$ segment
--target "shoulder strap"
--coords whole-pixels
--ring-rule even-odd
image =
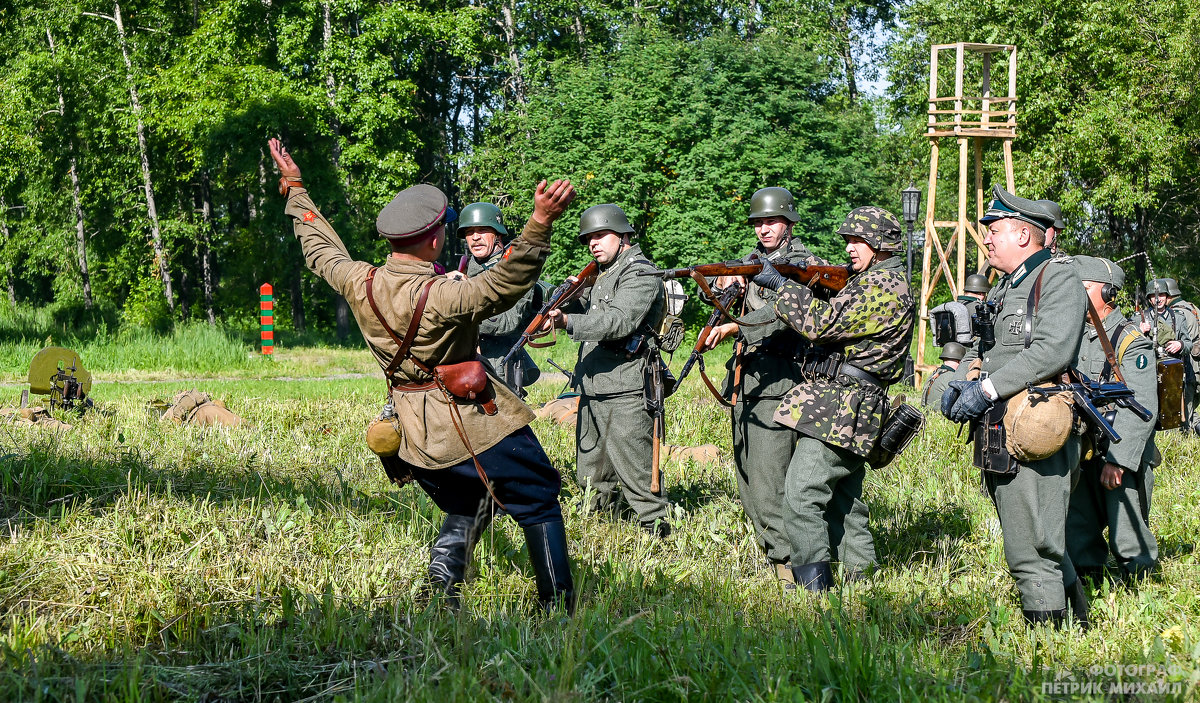
[[[366,297],[373,312],[384,329],[398,346],[397,350],[388,366],[384,371],[386,379],[390,382],[393,375],[398,369],[400,365],[409,355],[411,345],[415,338],[432,285],[437,279],[432,277],[424,286],[418,299],[403,340],[399,337],[383,316],[374,299],[373,292],[373,279],[378,268],[371,268],[366,279]]]
[[[1134,335],[1127,333],[1129,327],[1132,323],[1127,320],[1117,325],[1109,339],[1109,345],[1116,348],[1115,357],[1116,364],[1120,364],[1123,360],[1124,353],[1134,339]],[[1107,357],[1101,374],[1101,378],[1106,380],[1111,376],[1113,366]]]
[[[1032,339],[1032,321],[1040,302],[1043,277],[1049,265],[1047,262],[1042,268],[1037,277],[1027,300],[1026,312],[1024,324],[1024,348],[1028,349],[1031,345]]]

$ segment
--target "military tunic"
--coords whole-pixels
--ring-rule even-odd
[[[1123,572],[1135,575],[1151,570],[1157,561],[1157,543],[1147,523],[1153,488],[1153,469],[1159,456],[1154,443],[1154,417],[1145,422],[1128,409],[1117,407],[1113,426],[1122,441],[1110,445],[1105,454],[1082,462],[1082,474],[1071,495],[1067,527],[1067,549],[1075,569],[1097,571],[1105,566],[1110,548]],[[1156,369],[1153,344],[1118,310],[1113,310],[1103,320],[1104,334],[1111,339],[1120,326],[1125,326],[1113,343],[1123,378],[1139,403],[1156,416],[1158,407]],[[1111,380],[1105,373],[1108,366],[1101,341],[1094,327],[1088,323],[1074,367],[1093,380]],[[1120,486],[1111,491],[1100,484],[1100,474],[1106,462],[1124,468]],[[1108,530],[1108,542],[1103,535],[1105,526]]]
[[[736,401],[731,413],[732,441],[741,503],[756,532],[757,542],[772,564],[786,564],[789,560],[790,548],[783,517],[783,491],[788,465],[795,449],[796,436],[792,431],[775,423],[772,419],[780,398],[800,380],[800,357],[803,353],[804,341],[775,316],[774,307],[778,294],[748,280],[743,320],[764,325],[739,327],[740,358],[736,353],[728,362],[723,391],[726,399],[736,392]],[[760,243],[750,253],[776,262],[797,263],[811,259],[812,255],[796,236],[769,255]],[[740,385],[735,389],[735,369],[740,361]]]
[[[963,380],[974,359],[980,359],[982,372],[990,379],[1001,400],[1007,400],[1023,390],[1026,385],[1056,378],[1076,357],[1083,331],[1087,297],[1081,279],[1067,258],[1055,259],[1044,249],[1033,254],[997,283],[987,295],[999,307],[995,327],[996,344],[989,350],[969,349],[954,377]],[[1071,474],[1078,465],[1080,442],[1073,434],[1059,452],[1044,460],[1018,464],[1018,473],[1006,476],[985,471],[985,483],[996,507],[1003,533],[1006,561],[1021,593],[1023,611],[1059,611],[1066,608],[1065,587],[1074,583],[1076,576],[1066,552],[1066,518],[1071,486]],[[1030,294],[1040,276],[1042,281],[1040,299],[1033,310],[1028,310]]]
[[[868,524],[868,510],[861,497],[868,455],[876,443],[888,402],[886,387],[900,379],[914,330],[914,302],[905,277],[903,260],[893,256],[873,264],[865,271],[852,277],[845,288],[826,302],[816,299],[810,289],[794,282],[782,286],[775,307],[778,317],[823,352],[843,355],[843,364],[875,377],[877,385],[843,371],[832,377],[816,373],[809,374],[785,396],[775,413],[774,421],[801,434],[786,475],[785,518],[794,566],[839,560],[848,572],[864,571],[876,565],[874,543]]]
[[[502,378],[508,373],[501,366],[501,362],[508,352],[517,341],[537,312],[535,301],[536,285],[523,295],[512,308],[486,320],[480,324],[480,356],[488,362]],[[540,369],[523,347],[515,358],[521,371],[521,378],[516,380],[504,379],[513,391],[534,384],[540,376]],[[508,251],[508,247],[501,247],[483,262],[468,254],[467,277],[473,277],[495,266]]]
[[[623,349],[631,336],[649,326],[656,326],[665,315],[665,296],[660,278],[636,275],[638,271],[655,269],[636,244],[632,244],[601,270],[593,286],[584,293],[578,304],[586,313],[568,313],[566,329],[572,339],[581,343],[574,375],[581,394],[576,429],[578,481],[581,487],[594,490],[593,507],[601,509],[615,508],[619,491],[645,528],[668,517],[666,497],[650,493],[652,450],[652,416],[645,410],[643,384],[646,356],[643,352],[631,358]]]
[[[487,271],[461,282],[436,273],[433,263],[389,257],[373,278],[373,295],[389,326],[403,335],[422,289],[432,278],[433,282],[410,354],[430,366],[477,359],[478,329],[482,322],[515,304],[534,284],[550,248],[550,228],[530,218],[522,234],[510,246],[509,256]],[[460,403],[461,423],[498,498],[522,528],[562,521],[558,497],[562,480],[528,426],[534,415],[498,378],[491,378],[497,412],[489,417],[477,403]],[[397,457],[440,508],[451,515],[475,518],[481,508],[492,503],[453,422],[449,403],[439,389],[390,391],[401,432]],[[346,300],[371,351],[381,368],[386,368],[398,349],[371,309],[366,296],[366,278],[374,265],[352,259],[334,230],[302,187],[291,187],[285,212],[293,219],[294,232],[302,247],[308,268],[328,282]],[[401,363],[393,378],[393,384],[424,384],[432,379],[409,359]]]

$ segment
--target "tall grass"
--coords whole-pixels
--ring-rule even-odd
[[[668,541],[655,542],[631,524],[589,512],[574,482],[573,430],[538,421],[534,428],[566,479],[563,500],[579,599],[575,618],[536,615],[532,575],[520,531],[509,519],[499,520],[480,545],[460,613],[445,611],[421,594],[428,549],[441,515],[420,490],[392,488],[361,441],[363,429],[379,404],[376,378],[304,381],[209,381],[201,386],[250,420],[244,428],[207,430],[161,424],[144,411],[147,386],[99,384],[92,395],[112,414],[92,414],[64,434],[4,424],[0,431],[0,700],[528,700],[532,701],[833,700],[1042,700],[1045,682],[1094,679],[1088,670],[1119,664],[1172,667],[1167,698],[1193,699],[1200,676],[1200,576],[1192,546],[1200,536],[1199,443],[1174,433],[1165,436],[1152,524],[1160,539],[1164,564],[1158,576],[1137,587],[1105,586],[1093,594],[1095,628],[1088,633],[1025,628],[993,516],[954,427],[938,418],[894,465],[869,475],[866,494],[883,570],[871,579],[822,599],[781,591],[763,562],[737,502],[726,417],[695,378],[669,400],[669,439],[717,442],[723,453],[717,465],[666,464],[665,481],[678,529]],[[558,388],[540,382],[533,396],[549,398]],[[167,396],[189,383],[152,387]]]

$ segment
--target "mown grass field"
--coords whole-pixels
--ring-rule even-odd
[[[883,570],[872,579],[824,599],[784,594],[765,567],[738,504],[726,417],[694,377],[669,402],[669,439],[674,444],[719,444],[723,456],[716,466],[666,465],[666,489],[677,510],[675,535],[658,543],[631,525],[584,512],[573,478],[573,431],[541,420],[534,427],[565,479],[563,499],[580,603],[575,618],[538,615],[521,533],[511,520],[501,520],[481,543],[461,612],[447,612],[421,597],[428,546],[440,523],[440,513],[418,489],[390,487],[361,436],[379,404],[378,378],[108,382],[100,371],[93,396],[111,415],[92,414],[63,434],[7,424],[0,431],[0,700],[431,700],[673,701],[684,700],[1028,700],[1073,698],[1066,683],[1102,685],[1106,700],[1111,683],[1160,686],[1148,699],[1195,699],[1200,681],[1200,576],[1194,546],[1200,536],[1200,442],[1172,432],[1159,440],[1167,461],[1158,473],[1153,520],[1163,557],[1160,574],[1136,588],[1106,586],[1094,594],[1092,631],[1028,630],[1005,565],[993,512],[955,428],[937,417],[897,463],[869,475],[866,492]],[[251,424],[233,430],[162,425],[144,410],[145,402],[191,386],[224,399]],[[532,402],[553,397],[562,380],[538,384]],[[17,387],[0,388],[0,403],[15,404]],[[352,363],[370,366],[364,351],[345,351]],[[1148,664],[1131,676],[1115,667]]]

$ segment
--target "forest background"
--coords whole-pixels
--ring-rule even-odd
[[[750,0],[746,2],[549,0],[319,1],[311,0],[14,0],[0,6],[0,302],[17,311],[35,308],[60,324],[168,329],[181,321],[255,325],[259,284],[274,283],[279,331],[344,337],[351,329],[345,305],[305,268],[283,211],[265,141],[281,135],[302,165],[306,185],[356,257],[379,259],[386,247],[374,234],[374,216],[397,190],[422,181],[441,186],[457,206],[484,199],[501,205],[514,229],[529,215],[533,184],[542,177],[571,177],[581,193],[555,233],[557,245],[543,278],[558,281],[588,257],[574,239],[577,212],[592,204],[611,201],[626,207],[651,258],[666,266],[740,256],[752,241],[744,221],[751,192],[780,184],[795,192],[802,218],[796,229],[817,253],[840,258],[836,227],[851,208],[872,203],[900,213],[900,189],[928,178],[929,144],[924,132],[930,44],[964,41],[1017,45],[1019,134],[1014,144],[1018,194],[1061,201],[1068,218],[1066,248],[1120,257],[1145,250],[1158,275],[1174,275],[1195,300],[1200,197],[1200,0],[1082,0],[855,2],[836,0]],[[1003,182],[998,158],[990,155],[984,183]],[[1148,272],[1139,258],[1129,271],[1140,282]]]

